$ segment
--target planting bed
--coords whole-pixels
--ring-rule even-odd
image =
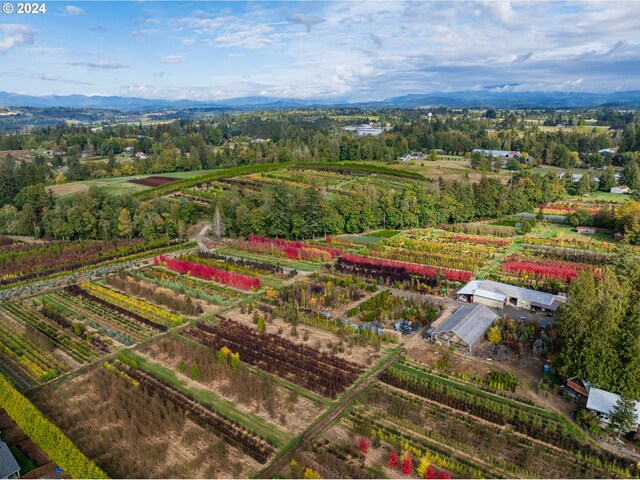
[[[260,334],[256,330],[229,319],[221,319],[218,326],[207,325],[201,322],[185,333],[187,337],[216,350],[225,347],[240,354],[241,361],[266,371],[329,398],[335,398],[352,384],[363,371],[362,367],[311,347],[293,343],[276,334],[264,333]]]
[[[178,180],[177,178],[156,176],[152,176],[148,177],[129,180],[130,183],[151,187],[156,187],[164,185]]]
[[[162,386],[157,394],[149,396],[147,387],[135,387],[132,378],[119,373],[114,369],[108,371],[99,365],[80,377],[56,387],[45,387],[33,401],[91,458],[101,465],[112,478],[188,478],[245,477],[261,465],[251,457],[221,438],[215,429],[205,425],[206,420],[200,420],[193,415],[187,415],[170,397],[164,396]],[[87,412],[101,412],[95,416]]]

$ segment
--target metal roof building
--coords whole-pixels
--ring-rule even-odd
[[[605,423],[609,423],[611,415],[614,409],[614,408],[620,397],[619,395],[593,387],[589,388],[589,395],[587,401],[586,408],[600,414],[599,416],[601,420],[605,421]],[[636,428],[640,423],[640,402],[635,401],[636,409]]]
[[[497,314],[485,306],[481,305],[465,305],[460,308],[439,326],[428,331],[429,337],[434,340],[446,341],[450,346],[451,344],[465,348],[470,352],[475,344],[480,340],[498,317]]]
[[[473,280],[467,284],[457,292],[458,299],[464,301],[470,301],[476,303],[484,303],[481,299],[488,298],[498,301],[504,301],[520,308],[539,308],[544,310],[555,311],[559,305],[566,301],[566,297],[524,288],[499,282],[488,280]],[[476,296],[480,298],[477,302]],[[490,297],[489,293],[494,294]]]
[[[15,478],[19,478],[19,474],[20,468],[18,464],[6,443],[0,440],[0,479]]]

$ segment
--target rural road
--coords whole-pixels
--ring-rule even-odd
[[[403,350],[398,350],[397,352],[384,360],[375,367],[371,372],[370,376],[336,404],[330,410],[309,426],[285,452],[278,456],[254,477],[264,479],[275,478],[283,468],[287,466],[298,449],[306,446],[315,438],[331,425],[335,420],[339,418],[347,407],[368,387],[377,379],[377,375],[390,366],[401,354]]]

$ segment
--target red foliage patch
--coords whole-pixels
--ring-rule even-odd
[[[570,282],[583,270],[593,270],[595,275],[599,273],[590,265],[581,263],[546,260],[531,259],[515,256],[506,259],[503,263],[501,267],[503,271],[511,273],[525,273],[538,278],[546,278]]]
[[[259,278],[223,270],[207,265],[196,263],[190,261],[170,258],[161,255],[153,259],[155,265],[164,264],[170,269],[183,274],[189,274],[207,280],[213,280],[237,288],[245,290],[249,290],[253,288],[260,288],[261,282]]]
[[[404,269],[407,273],[419,275],[434,276],[432,277],[443,276],[449,280],[466,283],[472,279],[472,272],[464,270],[453,269],[441,267],[430,266],[401,261],[382,259],[377,259],[345,254],[340,257],[341,261],[359,265],[366,265],[380,267],[387,267]]]

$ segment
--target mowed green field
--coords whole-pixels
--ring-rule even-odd
[[[50,186],[49,188],[57,197],[68,197],[80,192],[88,190],[90,187],[95,186],[104,191],[111,194],[134,193],[151,188],[146,186],[130,183],[130,181],[138,178],[145,178],[153,176],[168,177],[180,179],[193,178],[205,175],[212,172],[214,170],[200,170],[198,171],[178,172],[130,176],[99,179],[73,182]]]

